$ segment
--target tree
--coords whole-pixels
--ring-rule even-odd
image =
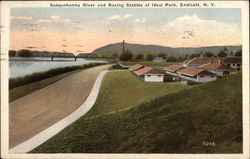
[[[242,50],[240,50],[236,52],[235,55],[236,56],[237,56],[241,57],[242,55]]]
[[[227,53],[223,50],[221,50],[218,54],[219,57],[226,57],[227,55]]]
[[[208,51],[204,53],[205,57],[209,57],[209,58],[214,56],[214,54]]]
[[[112,52],[111,58],[117,59],[116,58],[118,57],[118,53],[114,52],[113,54]]]
[[[180,56],[177,58],[178,63],[179,62],[183,62],[185,60],[184,57]],[[169,62],[169,59],[168,60]]]
[[[135,56],[135,60],[138,60],[139,61],[144,59],[144,54],[140,54],[142,53],[138,54]]]
[[[154,57],[152,54],[147,54],[146,57],[146,61],[152,61]]]
[[[169,56],[167,60],[167,61],[172,62],[176,62],[177,60],[175,56]]]
[[[200,55],[200,53],[194,53],[190,55],[191,60],[192,59],[196,57],[199,57]]]
[[[159,53],[158,56],[159,57],[164,58],[165,60],[166,56],[164,53]]]
[[[125,50],[125,51],[121,53],[119,58],[120,58],[121,61],[129,61],[133,59],[133,55],[132,52],[128,51],[130,50]]]
[[[12,57],[16,56],[17,51],[15,50],[9,50],[9,56]]]
[[[18,51],[17,52],[16,56],[25,57],[31,57],[33,54],[31,50],[23,49]]]

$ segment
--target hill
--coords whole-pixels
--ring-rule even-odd
[[[217,53],[225,48],[230,52],[233,51],[237,51],[241,49],[241,46],[220,46],[204,47],[194,48],[190,47],[184,48],[174,48],[156,45],[150,45],[132,44],[126,43],[125,45],[125,49],[127,49],[131,51],[133,54],[142,53],[146,54],[151,53],[156,55],[160,53],[164,53],[170,55],[177,55],[188,54],[204,52],[209,51],[216,53]],[[99,48],[93,51],[92,53],[96,55],[109,55],[113,53],[114,52],[120,52],[122,49],[122,43],[118,43],[114,44],[110,44]]]
[[[163,96],[143,104],[127,109],[97,116],[83,117],[43,144],[31,152],[70,153],[156,153],[242,153],[242,82],[241,71],[235,75],[224,77],[215,81],[199,85],[195,87]]]

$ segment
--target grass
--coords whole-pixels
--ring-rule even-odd
[[[145,61],[141,62],[122,62],[120,63],[126,66],[132,66],[136,64],[141,64],[147,66],[155,66],[164,67],[172,65],[178,63],[176,62],[158,62],[148,61]]]
[[[96,102],[92,109],[88,112],[87,116],[99,115],[119,110],[137,105],[144,102],[149,101],[160,96],[180,91],[180,90],[189,88],[194,86],[184,86],[177,82],[152,83],[147,83],[143,81],[136,76],[132,73],[128,71],[121,71],[117,72],[111,72],[106,74],[103,81],[101,88],[100,93]]]
[[[147,102],[125,110],[101,115],[94,117],[83,117],[78,120],[66,128],[61,132],[31,152],[66,153],[146,153],[242,153],[242,80],[241,73],[238,74],[222,78],[212,82],[195,86],[195,87],[168,94]],[[215,142],[215,146],[205,146],[203,142]],[[110,107],[115,107],[119,103],[112,103],[114,99],[110,99]],[[127,99],[121,99],[120,102],[129,105]],[[161,90],[154,88],[152,94],[156,93]],[[107,93],[113,94],[110,88]],[[130,94],[124,94],[124,96],[130,96]],[[137,94],[134,91],[129,93]],[[112,76],[115,74],[108,74]],[[145,91],[141,94],[144,95]]]
[[[66,77],[77,72],[82,71],[78,69],[78,70],[73,71],[65,73],[58,75],[42,80],[31,83],[17,87],[14,88],[9,90],[9,101],[11,102],[28,94],[38,90],[49,85]]]
[[[38,72],[28,75],[20,77],[14,78],[10,78],[9,81],[9,89],[10,89],[27,84],[38,81],[55,76],[56,75],[57,75],[72,71],[79,69],[92,68],[90,67],[99,66],[107,63],[90,63],[88,64],[73,66],[62,67],[53,69],[43,72]]]

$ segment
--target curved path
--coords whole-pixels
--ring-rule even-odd
[[[93,105],[97,97],[101,83],[101,81],[107,71],[101,71],[107,67],[107,66],[100,66],[93,68],[85,70],[65,78],[53,84],[38,91],[28,95],[10,104],[11,112],[10,119],[10,138],[12,142],[18,144],[13,146],[10,143],[11,152],[27,152],[33,149],[41,144],[56,134],[64,128],[79,118],[86,113]],[[26,109],[26,114],[25,111],[17,111],[22,108]],[[37,103],[30,103],[30,100],[32,100]],[[19,139],[19,143],[13,139]],[[16,116],[12,115],[16,113]]]

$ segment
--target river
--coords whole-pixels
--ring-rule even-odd
[[[72,66],[84,64],[99,62],[108,62],[104,60],[93,60],[81,58],[78,58],[77,61],[74,61],[74,58],[54,58],[54,61],[51,61],[51,58],[41,57],[26,58],[20,57],[11,57],[9,62],[10,72],[9,71],[10,78],[20,77],[23,76],[31,74],[37,72],[41,72],[50,70],[56,68],[64,67],[68,66]]]

